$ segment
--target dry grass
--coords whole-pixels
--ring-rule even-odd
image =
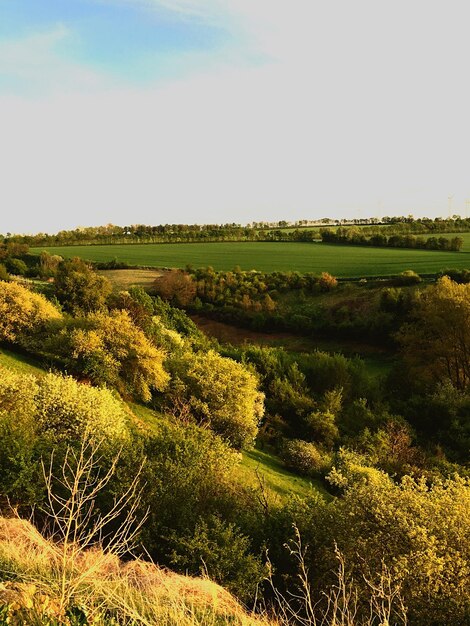
[[[268,622],[248,614],[227,591],[209,580],[179,575],[138,559],[125,563],[113,554],[107,554],[100,547],[82,551],[74,563],[74,576],[80,575],[81,584],[75,591],[72,605],[82,607],[89,618],[89,623],[140,624],[144,626],[216,626],[227,624],[238,626],[267,626]],[[0,566],[3,579],[15,577],[8,582],[0,583],[0,604],[11,605],[13,618],[20,613],[25,623],[41,624],[52,617],[59,623],[68,624],[67,619],[61,606],[59,589],[62,573],[62,547],[44,538],[31,523],[16,517],[4,518],[0,519]],[[115,621],[107,622],[111,615]]]
[[[153,285],[155,279],[162,275],[161,271],[150,269],[122,269],[120,270],[99,270],[97,273],[109,279],[115,290],[127,290],[131,287],[136,286],[145,289],[150,289]]]

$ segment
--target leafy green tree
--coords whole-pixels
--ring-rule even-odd
[[[189,414],[200,424],[206,424],[237,448],[252,444],[258,430],[258,425],[264,411],[263,401],[264,396],[258,389],[258,381],[256,376],[244,366],[228,358],[222,357],[213,351],[205,353],[186,353],[168,363],[172,378],[170,390],[165,400],[170,406],[176,403],[185,405]]]
[[[65,311],[75,314],[93,312],[101,310],[105,307],[106,300],[111,291],[111,284],[107,278],[100,276],[85,262],[76,256],[75,258],[65,260],[58,265],[55,281],[55,294],[58,300],[62,305]]]
[[[412,313],[413,318],[411,322],[402,326],[397,336],[402,348],[406,362],[416,377],[428,387],[447,380],[460,391],[470,388],[470,284],[457,284],[444,275],[436,284],[422,292],[417,300]]]

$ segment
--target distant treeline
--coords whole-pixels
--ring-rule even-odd
[[[380,222],[376,220],[360,220],[360,224],[351,224],[342,220],[324,221],[315,225],[309,225],[305,220],[297,223],[291,228],[285,220],[274,223],[257,222],[246,226],[234,223],[222,224],[179,224],[118,226],[110,224],[103,226],[62,230],[55,234],[40,233],[33,235],[0,235],[0,242],[26,244],[30,246],[48,246],[143,243],[179,243],[235,241],[290,241],[309,242],[321,239],[325,226],[337,226],[349,233],[353,243],[362,236],[365,241],[380,235],[389,238],[395,236],[435,234],[450,232],[470,232],[470,220],[457,217],[450,219],[437,219],[387,218]],[[397,247],[421,247],[419,246],[401,246]]]
[[[441,237],[430,237],[426,238],[410,234],[405,234],[401,235],[397,234],[388,236],[382,232],[378,232],[369,237],[360,230],[361,229],[340,227],[337,230],[325,229],[321,231],[321,237],[323,242],[328,243],[380,247],[406,248],[430,250],[451,251],[460,251],[464,242],[462,238],[457,236],[452,238]]]

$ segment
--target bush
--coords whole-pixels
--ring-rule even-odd
[[[71,377],[49,374],[39,381],[38,392],[35,399],[36,403],[35,420],[39,433],[50,434],[57,440],[63,440],[71,442],[88,437],[98,442],[103,441],[109,444],[125,440],[128,436],[127,415],[123,404],[108,389],[100,389],[79,383]]]
[[[154,285],[155,293],[164,299],[170,301],[176,305],[184,307],[190,304],[194,299],[196,295],[196,284],[191,276],[183,272],[176,270],[172,270],[163,274],[155,280]]]
[[[412,270],[406,270],[393,280],[393,283],[397,286],[405,286],[418,284],[423,281],[420,276],[416,272]]]
[[[115,386],[120,392],[146,402],[150,401],[153,390],[163,390],[168,382],[168,375],[163,366],[165,352],[151,343],[140,328],[133,323],[127,311],[115,310],[108,314],[102,313],[91,314],[86,317],[68,320],[58,328],[51,328],[51,335],[42,344],[48,355],[53,357],[60,357],[69,371],[79,374],[97,384]]]
[[[0,381],[0,417],[5,420],[12,420],[35,432],[37,436],[50,436],[56,441],[64,441],[71,443],[86,437],[99,441],[104,440],[109,443],[125,440],[128,436],[127,415],[122,402],[114,397],[109,390],[95,388],[79,383],[71,377],[49,373],[37,380],[31,375],[14,373],[2,367]]]
[[[337,287],[338,283],[337,279],[333,276],[326,272],[322,272],[318,281],[319,286],[322,291],[327,292],[332,290]]]
[[[19,342],[25,337],[44,328],[52,320],[57,320],[61,318],[59,311],[45,298],[16,283],[0,281],[0,341]]]
[[[169,545],[175,540],[175,532],[179,536],[186,536],[192,532],[200,519],[226,511],[233,514],[234,510],[232,495],[234,484],[234,472],[240,458],[222,439],[210,431],[191,424],[182,425],[164,420],[156,420],[151,434],[147,434],[142,441],[142,455],[147,459],[143,468],[143,476],[146,486],[142,494],[142,509],[144,513],[148,510],[149,517],[144,534],[144,543],[154,557],[161,561],[169,558],[172,549]],[[134,452],[130,467],[132,473],[138,454]]]
[[[59,264],[54,285],[56,297],[63,306],[66,311],[74,314],[94,312],[104,309],[106,299],[111,292],[111,284],[106,278],[95,273],[89,265],[79,258],[74,258],[63,261]]]
[[[28,267],[25,262],[20,259],[14,258],[7,258],[5,261],[5,265],[8,272],[13,275],[22,276],[26,275],[27,271],[28,271]]]
[[[171,360],[168,364],[172,377],[170,391],[163,400],[170,409],[176,404],[184,406],[197,423],[207,425],[237,448],[252,444],[258,430],[258,425],[264,411],[263,400],[264,396],[258,389],[258,381],[255,375],[242,365],[228,358],[223,357],[212,351],[205,353],[185,353],[181,357]]]
[[[234,524],[225,522],[217,516],[213,515],[206,520],[200,519],[193,532],[186,536],[175,537],[172,559],[172,564],[178,566],[184,573],[208,575],[212,580],[222,585],[244,602],[252,601],[256,594],[259,585],[265,577],[267,572],[260,559],[249,553],[251,540],[242,534]]]
[[[470,526],[470,483],[458,477],[429,486],[425,480],[414,480],[406,475],[398,485],[384,474],[374,480],[362,480],[352,483],[342,498],[337,498],[322,511],[314,512],[311,523],[324,547],[336,544],[352,567],[351,575],[357,580],[366,577],[373,580],[381,570],[383,560],[390,570],[392,586],[400,585],[409,612],[409,623],[419,626],[434,624],[461,626],[468,623],[470,607],[470,590],[468,584],[468,569],[470,565],[470,544],[468,530]],[[321,559],[318,543],[315,559]],[[330,569],[332,560],[324,568]]]
[[[323,473],[328,466],[329,461],[328,456],[322,452],[312,443],[297,439],[284,440],[281,449],[281,457],[286,466],[290,469],[303,475],[312,476]]]

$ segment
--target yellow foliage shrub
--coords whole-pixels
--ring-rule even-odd
[[[28,423],[38,434],[43,433],[51,435],[55,440],[76,441],[85,436],[98,441],[113,443],[125,440],[128,436],[127,415],[124,405],[109,390],[95,388],[79,383],[71,377],[49,373],[39,380],[29,375],[15,373],[0,367],[0,419],[12,419],[16,422]]]
[[[22,335],[38,329],[50,320],[61,318],[61,313],[43,296],[32,292],[28,289],[14,282],[6,282],[0,281],[0,341],[16,342]]]

